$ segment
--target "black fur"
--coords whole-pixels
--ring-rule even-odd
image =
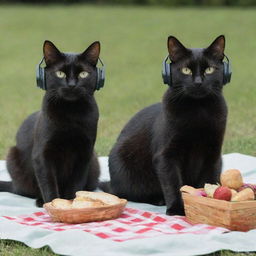
[[[37,199],[37,205],[41,206],[44,202],[48,202],[55,198],[63,198],[70,199],[74,197],[77,190],[93,190],[98,186],[99,168],[98,160],[93,150],[96,138],[98,118],[99,117],[98,108],[94,97],[94,93],[97,77],[96,66],[100,50],[100,46],[99,42],[94,42],[82,54],[69,54],[61,53],[50,41],[45,41],[43,49],[46,65],[46,71],[47,90],[43,100],[42,110],[31,115],[25,120],[18,131],[16,138],[17,144],[10,149],[7,158],[7,168],[12,179],[11,183],[0,182],[0,191],[7,191]],[[58,78],[56,71],[63,71],[66,77]],[[79,74],[83,71],[88,72],[88,77],[82,78]]]
[[[169,55],[172,61],[172,85],[165,93],[162,102],[150,106],[137,113],[126,125],[119,136],[109,156],[109,165],[111,178],[109,191],[119,196],[132,201],[161,205],[166,203],[167,208],[166,213],[170,215],[179,214],[185,214],[179,190],[182,185],[190,185],[196,187],[201,187],[206,183],[218,183],[221,169],[221,150],[226,123],[227,109],[222,93],[223,81],[223,59],[225,40],[224,36],[220,36],[206,49],[186,49],[175,37],[169,36],[168,42]],[[211,74],[205,74],[206,67],[214,67],[215,71]],[[193,74],[185,75],[181,70],[185,67],[189,68]],[[109,190],[105,183],[103,188]]]

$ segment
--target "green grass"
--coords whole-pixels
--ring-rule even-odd
[[[7,240],[0,240],[0,255],[3,256],[53,256],[58,254],[54,254],[49,248],[50,247],[44,247],[40,249],[32,249],[19,242]]]
[[[28,6],[0,6],[0,25],[1,31],[0,54],[0,158],[4,159],[10,146],[14,144],[15,133],[23,119],[29,114],[39,109],[44,92],[36,88],[35,81],[35,66],[42,56],[42,44],[45,39],[52,40],[61,50],[78,52],[83,50],[93,41],[100,40],[102,44],[101,58],[105,61],[107,70],[105,88],[95,94],[100,110],[100,117],[96,149],[99,155],[107,155],[121,129],[131,116],[143,107],[161,100],[162,95],[166,89],[161,80],[161,64],[163,57],[167,54],[166,43],[168,35],[175,35],[188,47],[207,47],[219,34],[226,34],[226,53],[232,61],[233,72],[232,83],[225,87],[224,92],[229,108],[229,117],[223,150],[224,153],[237,152],[256,156],[256,111],[255,107],[256,97],[256,74],[255,70],[256,62],[256,50],[255,35],[256,9],[198,9],[143,7],[79,6],[59,6],[38,7]],[[51,255],[48,250],[32,250],[18,243],[1,241],[0,246],[0,255]],[[224,252],[220,255],[235,255],[232,253]]]

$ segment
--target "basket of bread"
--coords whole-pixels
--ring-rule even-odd
[[[56,222],[60,222],[76,224],[96,221],[100,221],[118,218],[121,214],[127,204],[127,200],[118,198],[119,197],[103,192],[99,192],[77,191],[76,196],[73,200],[69,200],[58,198],[55,199],[50,202],[44,204],[43,206],[51,217],[52,221]]]
[[[237,231],[247,231],[256,228],[256,184],[243,183],[243,179],[240,171],[236,169],[230,169],[222,173],[220,179],[221,184],[205,184],[204,188],[197,189],[190,186],[184,186],[180,189],[184,203],[185,213],[189,221],[196,224],[201,223],[217,226],[224,227],[230,230]]]

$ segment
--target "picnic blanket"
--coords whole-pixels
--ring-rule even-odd
[[[256,230],[252,230],[248,232],[230,232],[226,229],[203,224],[197,225],[190,224],[184,216],[165,216],[165,207],[159,207],[147,204],[129,202],[122,215],[118,219],[100,222],[87,223],[71,225],[72,224],[53,223],[44,209],[35,207],[35,200],[4,192],[0,192],[0,238],[20,241],[33,248],[38,248],[48,245],[55,253],[63,255],[72,255],[77,256],[82,255],[131,256],[135,255],[174,256],[178,256],[201,255],[224,249],[236,251],[256,251]],[[230,168],[236,168],[240,169],[246,182],[256,183],[256,157],[248,156],[236,153],[223,155],[223,170]],[[101,175],[101,180],[109,180],[107,157],[99,157],[102,174]],[[5,161],[0,161],[0,180],[6,180],[10,179],[5,166]]]

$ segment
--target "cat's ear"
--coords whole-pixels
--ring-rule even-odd
[[[100,53],[100,42],[98,41],[93,42],[81,55],[81,59],[82,58],[89,62],[91,65],[96,66],[96,64],[97,64]]]
[[[61,60],[63,57],[62,53],[58,50],[56,46],[50,41],[46,40],[44,43],[43,48],[43,52],[46,65],[50,65],[55,63]]]
[[[169,53],[169,56],[172,62],[176,62],[178,60],[187,56],[189,52],[187,48],[177,39],[173,36],[169,36],[167,41],[167,45]]]
[[[210,55],[217,59],[222,60],[224,57],[225,42],[225,38],[224,35],[219,35],[208,48],[206,48],[205,52]]]

